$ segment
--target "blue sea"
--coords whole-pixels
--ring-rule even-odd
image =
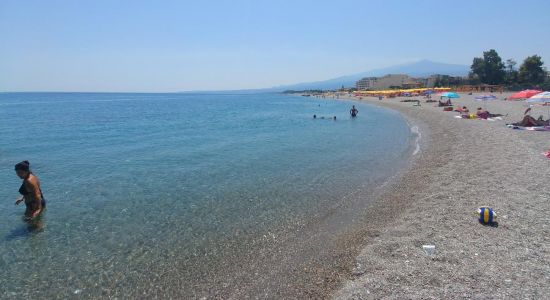
[[[393,111],[355,102],[278,94],[219,94],[51,93],[0,93],[0,298],[135,297],[198,296],[209,292],[205,289],[207,278],[231,277],[271,244],[266,239],[281,241],[286,233],[328,216],[359,192],[381,185],[407,163],[411,153],[411,131],[405,120]],[[14,163],[28,159],[34,172],[39,177],[48,206],[40,221],[32,226],[22,221],[24,206],[14,206],[21,180],[13,172]],[[348,116],[352,104],[357,106],[360,115],[353,120]],[[284,250],[284,242],[276,247]]]

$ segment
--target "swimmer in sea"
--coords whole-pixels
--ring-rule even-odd
[[[17,205],[24,201],[26,206],[25,216],[25,220],[31,220],[41,215],[46,206],[46,203],[41,190],[40,186],[40,182],[30,169],[30,163],[26,160],[15,165],[15,169],[17,176],[23,180],[21,187],[19,188],[19,192],[22,196],[17,199],[15,203]]]
[[[350,109],[350,113],[351,117],[356,117],[358,113],[358,111],[353,104],[351,111]]]

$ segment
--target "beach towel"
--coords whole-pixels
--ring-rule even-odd
[[[492,121],[503,120],[503,118],[501,117],[496,117],[492,118],[482,119],[475,117],[468,116],[468,117],[459,116],[455,116],[455,118],[460,119],[474,119],[479,120]]]
[[[513,129],[519,130],[536,131],[550,131],[550,126],[536,126],[530,127],[518,126],[510,124],[507,124],[507,127]]]
[[[455,118],[462,119],[475,119],[477,118],[475,114],[467,114],[469,115],[465,115],[455,116]]]

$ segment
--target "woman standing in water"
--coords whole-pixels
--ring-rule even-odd
[[[22,196],[14,203],[17,205],[24,201],[26,206],[25,217],[26,220],[31,220],[39,216],[43,211],[45,209],[46,203],[44,198],[40,187],[40,183],[37,177],[31,172],[30,167],[30,163],[26,160],[15,165],[15,169],[16,173],[19,178],[23,179],[23,183],[19,189],[19,192]]]

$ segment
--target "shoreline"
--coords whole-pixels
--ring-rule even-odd
[[[277,236],[280,243],[274,247],[263,248],[258,255],[261,259],[249,258],[249,267],[243,267],[229,271],[240,278],[230,283],[227,289],[223,289],[210,296],[232,299],[254,298],[279,299],[302,299],[307,298],[320,299],[329,297],[348,276],[352,264],[365,242],[364,228],[366,222],[363,217],[365,212],[369,210],[373,202],[390,187],[397,183],[403,171],[410,168],[418,140],[415,132],[410,131],[410,145],[407,150],[407,157],[402,163],[395,166],[395,171],[376,184],[371,183],[346,196],[347,200],[343,200],[324,213],[300,225],[296,232],[273,232],[273,237]],[[397,114],[407,125],[411,130],[411,119],[389,108]],[[350,101],[357,102],[356,98]]]
[[[354,268],[340,287],[331,296],[335,299],[419,298],[533,298],[550,294],[550,230],[548,224],[550,190],[545,184],[544,179],[548,174],[548,159],[539,154],[549,147],[544,133],[523,132],[506,128],[505,123],[520,120],[524,109],[522,102],[496,101],[487,104],[492,112],[505,114],[504,120],[491,121],[454,119],[456,113],[446,112],[430,103],[417,107],[399,101],[407,98],[385,99],[381,101],[375,98],[352,99],[396,110],[409,120],[422,124],[421,152],[412,160],[411,166],[403,171],[397,183],[393,184],[369,206],[365,213],[368,225],[364,228],[365,244],[356,259]],[[479,206],[491,206],[498,212],[500,226],[496,228],[483,226],[478,223],[474,213]],[[475,110],[473,96],[461,94],[462,98],[452,101]],[[436,244],[436,255],[432,258],[426,257],[422,249],[423,244]]]

